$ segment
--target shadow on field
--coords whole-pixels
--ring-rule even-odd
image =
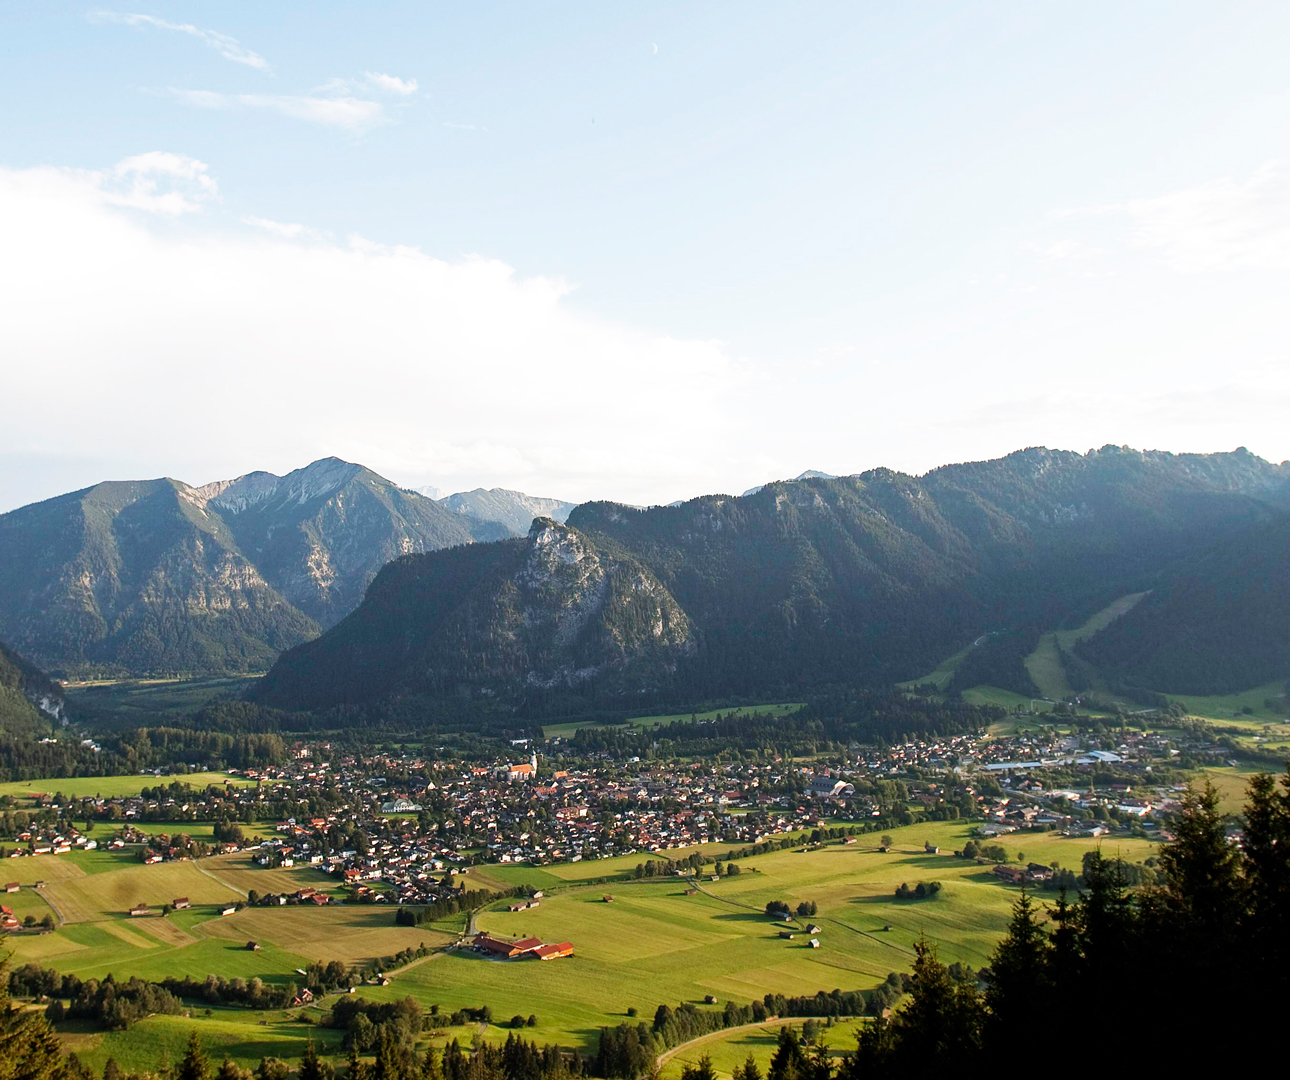
[[[770,925],[768,918],[763,914],[759,912],[737,912],[733,913],[724,913],[712,916],[713,920],[720,921],[757,922]]]

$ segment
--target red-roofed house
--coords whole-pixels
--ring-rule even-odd
[[[570,942],[562,942],[558,944],[544,944],[533,950],[533,954],[540,960],[545,961],[574,955],[574,948]]]

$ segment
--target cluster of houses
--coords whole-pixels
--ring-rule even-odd
[[[546,943],[535,937],[527,937],[516,940],[508,940],[481,931],[472,940],[471,946],[475,951],[494,959],[536,959],[540,961],[547,961],[574,956],[574,947],[570,942]]]

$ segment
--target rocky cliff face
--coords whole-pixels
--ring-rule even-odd
[[[291,651],[276,664],[256,692],[265,701],[309,706],[368,700],[394,692],[450,693],[456,698],[522,696],[526,691],[577,688],[593,683],[640,690],[663,686],[697,647],[690,621],[656,577],[636,560],[598,546],[576,530],[549,519],[537,519],[526,538],[402,558],[386,567],[373,583],[363,604],[325,636]]]

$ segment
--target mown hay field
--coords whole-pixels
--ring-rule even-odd
[[[202,924],[201,930],[207,935],[244,943],[249,940],[289,945],[292,950],[311,959],[323,961],[335,959],[352,964],[393,955],[407,948],[417,948],[421,943],[434,948],[454,939],[429,927],[401,927],[394,924],[395,909],[385,905],[334,905],[323,907],[301,905],[272,908],[246,908],[232,916]]]
[[[235,903],[241,896],[201,871],[191,860],[147,865],[141,862],[112,871],[49,882],[45,889],[50,903],[57,908],[68,922],[88,922],[125,915],[135,904],[141,903],[158,908],[178,897],[188,897],[193,904]]]
[[[325,891],[336,887],[337,879],[316,868],[305,866],[294,866],[289,868],[269,869],[258,866],[250,852],[240,852],[201,860],[201,867],[243,896],[254,890],[263,895],[270,893],[293,893],[308,886]]]

